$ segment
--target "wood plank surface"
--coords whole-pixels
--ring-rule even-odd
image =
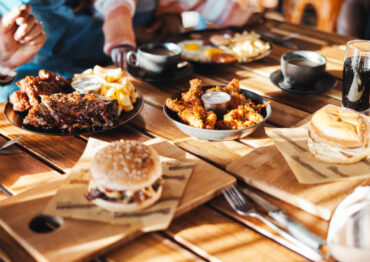
[[[7,149],[8,150],[14,152],[14,154],[8,155],[0,155],[0,184],[4,186],[9,192],[13,194],[17,194],[29,188],[46,182],[60,176],[61,174],[56,172],[46,165],[32,156],[15,145]],[[0,144],[6,140],[0,137]]]
[[[306,26],[294,24],[286,22],[282,22],[274,20],[267,20],[263,27],[264,28],[268,29],[277,28],[285,30],[288,32],[296,32],[304,34],[304,35],[312,37],[314,39],[321,39],[329,42],[330,43],[344,44],[349,41],[354,39],[352,38],[354,37],[350,37],[328,32],[322,31],[320,31],[314,28]]]
[[[123,247],[118,248],[105,257],[106,261],[125,262],[141,262],[145,261],[158,262],[181,262],[202,261],[206,261],[183,248],[174,242],[157,234],[150,233],[140,237],[134,241],[130,242]]]
[[[211,261],[255,261],[263,257],[263,261],[305,261],[305,259],[299,255],[292,252],[269,239],[263,237],[259,234],[227,217],[207,207],[202,206],[174,220],[170,227],[165,232],[183,245],[189,248],[201,256]]]

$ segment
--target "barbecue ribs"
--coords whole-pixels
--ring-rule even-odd
[[[27,116],[23,119],[23,124],[28,125],[41,130],[59,130],[66,133],[73,133],[79,130],[93,130],[109,128],[117,124],[118,118],[118,104],[117,100],[108,99],[103,96],[93,93],[81,94],[76,92],[74,93],[66,94],[60,93],[49,95],[41,95],[41,103],[38,104],[32,107]]]

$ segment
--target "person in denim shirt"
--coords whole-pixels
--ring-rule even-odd
[[[6,85],[0,86],[0,101],[5,101],[12,92],[18,88],[14,83],[28,75],[36,75],[39,69],[46,69],[60,74],[65,77],[71,77],[75,73],[80,72],[87,68],[97,64],[104,66],[115,62],[116,54],[111,50],[132,49],[136,47],[135,37],[133,27],[133,17],[136,10],[136,0],[98,0],[94,1],[74,0],[13,0],[0,2],[0,13],[3,22],[9,12],[19,10],[30,13],[32,6],[32,14],[38,23],[42,22],[43,29],[47,39],[39,48],[27,63],[14,64],[10,65],[0,59],[0,73],[8,70],[16,70],[16,77],[12,82]],[[137,23],[146,23],[155,16],[156,1],[151,1],[152,13],[147,9],[140,16]],[[17,42],[20,49],[25,48],[21,43]],[[0,41],[4,40],[4,36],[0,35]],[[20,27],[16,22],[13,27]]]

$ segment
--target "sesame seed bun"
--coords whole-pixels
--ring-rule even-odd
[[[101,198],[97,198],[91,201],[94,203],[98,206],[105,209],[109,211],[130,213],[138,211],[146,208],[152,205],[157,201],[158,201],[161,196],[163,186],[161,185],[152,197],[141,202],[137,203],[136,202],[130,203],[122,203],[122,201],[115,201],[105,200]]]
[[[328,163],[347,164],[354,163],[366,158],[370,155],[370,131],[369,124],[363,116],[354,111],[330,105],[319,110],[312,117],[308,133],[308,148],[311,154],[320,160]]]
[[[112,143],[98,151],[92,159],[90,168],[92,176],[96,183],[112,190],[135,190],[142,189],[153,184],[162,174],[162,169],[157,152],[152,148],[137,141],[123,140]]]

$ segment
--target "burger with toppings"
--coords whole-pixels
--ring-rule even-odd
[[[93,158],[90,167],[92,177],[86,195],[87,199],[92,201],[97,205],[109,211],[124,212],[134,212],[143,209],[152,205],[160,198],[162,191],[163,179],[161,178],[162,174],[162,169],[157,152],[152,148],[137,141],[121,140],[120,141],[112,143],[98,151]]]
[[[330,163],[347,164],[354,163],[366,158],[370,155],[370,129],[368,120],[360,114],[352,110],[331,106],[326,106],[315,113],[312,117],[308,134],[308,147],[310,152],[319,160]]]

